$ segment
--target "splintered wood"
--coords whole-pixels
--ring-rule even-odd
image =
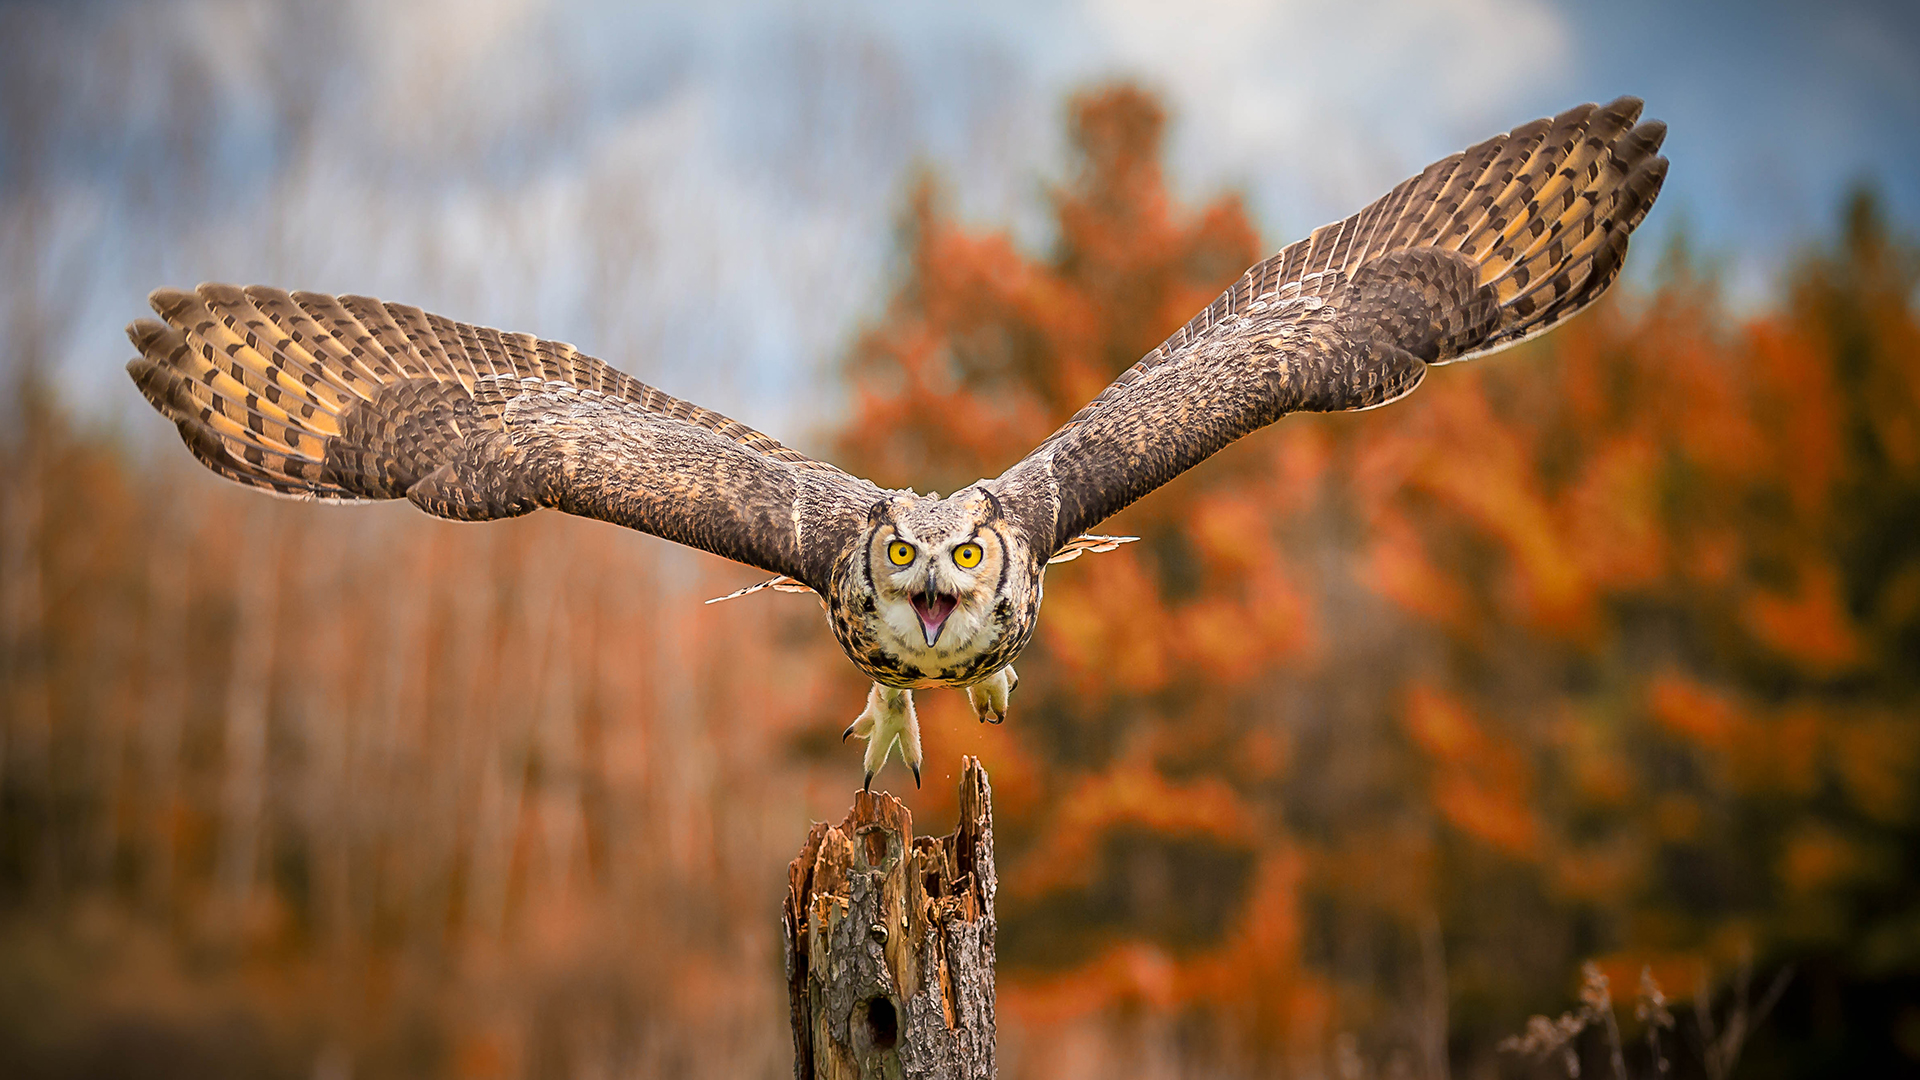
[[[849,814],[837,827],[817,822],[790,868],[790,890],[783,907],[796,1080],[874,1080],[878,1078],[988,1080],[994,1076],[994,868],[990,786],[979,760],[968,757],[960,781],[960,821],[952,836],[913,837],[909,811],[888,793],[860,792]]]

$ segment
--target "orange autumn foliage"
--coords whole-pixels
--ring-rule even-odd
[[[1778,311],[1736,322],[1676,253],[1655,296],[1635,303],[1612,298],[1554,334],[1499,358],[1436,372],[1411,399],[1363,417],[1294,417],[1228,450],[1106,525],[1147,541],[1056,569],[1008,726],[1041,776],[1029,819],[1007,825],[1003,988],[1014,1015],[1093,1018],[1138,1004],[1225,1035],[1235,1053],[1258,1055],[1389,1014],[1421,984],[1420,925],[1436,919],[1451,966],[1454,1038],[1475,1046],[1579,963],[1560,927],[1586,925],[1590,955],[1656,958],[1682,995],[1744,948],[1806,948],[1801,895],[1840,911],[1900,879],[1867,853],[1915,832],[1920,589],[1920,413],[1912,262],[1860,203],[1838,250],[1810,262]],[[1264,252],[1234,199],[1180,209],[1157,165],[1164,117],[1149,96],[1121,87],[1075,100],[1072,178],[1052,195],[1058,232],[1051,250],[1028,258],[1009,237],[949,219],[930,182],[917,188],[903,233],[905,280],[849,360],[858,404],[840,438],[853,463],[888,481],[949,488],[1001,470]],[[1327,1009],[1302,1028],[1301,992]],[[1347,947],[1374,957],[1364,970],[1341,964]],[[1287,747],[1280,772],[1249,766]]]
[[[1153,1058],[1169,1074],[1334,1075],[1450,1049],[1456,1075],[1489,1075],[1498,1039],[1563,1008],[1584,959],[1627,988],[1647,964],[1676,999],[1757,951],[1763,963],[1801,959],[1841,988],[1920,976],[1920,473],[1920,263],[1862,199],[1830,248],[1807,255],[1777,305],[1736,317],[1679,256],[1636,247],[1631,271],[1653,281],[1506,355],[1435,372],[1411,398],[1366,415],[1293,417],[1232,447],[1110,522],[1144,541],[1056,568],[1006,725],[976,725],[958,694],[922,694],[928,787],[910,798],[922,832],[946,827],[958,754],[981,755],[996,787],[1002,1075],[1028,1078]],[[54,1076],[127,1031],[224,1074],[365,1076],[775,1075],[788,1063],[775,899],[807,818],[838,818],[856,774],[838,734],[863,690],[804,597],[701,606],[752,575],[607,526],[545,514],[476,529],[390,509],[324,513],[223,487],[170,445],[158,464],[67,418],[26,387],[0,456],[0,1042]],[[899,281],[846,360],[850,406],[833,458],[884,483],[952,488],[1002,470],[1268,250],[1234,197],[1183,207],[1160,170],[1164,116],[1151,96],[1122,86],[1073,101],[1069,176],[1049,195],[1056,235],[1044,253],[948,216],[931,181],[916,188],[904,215]],[[1894,1038],[1848,1011],[1842,1041]]]

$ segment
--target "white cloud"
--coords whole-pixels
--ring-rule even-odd
[[[1318,212],[1313,220],[1287,220],[1285,230],[1294,235],[1354,208],[1465,139],[1482,137],[1527,118],[1511,115],[1513,101],[1552,81],[1565,65],[1568,35],[1556,11],[1537,0],[1297,0],[1285,4],[1240,0],[1174,5],[1142,0],[1084,0],[1084,16],[1114,71],[1140,71],[1170,95],[1180,126],[1179,155],[1205,187],[1226,179],[1242,183],[1287,218]]]
[[[1638,19],[1595,16],[1549,0],[1216,0],[1210,3],[863,0],[830,10],[779,1],[641,4],[620,0],[355,0],[278,5],[241,0],[158,0],[150,5],[85,7],[47,48],[60,50],[55,100],[86,101],[102,136],[48,199],[96,199],[97,212],[49,215],[49,248],[97,250],[101,319],[67,343],[84,380],[117,380],[115,330],[155,283],[244,278],[370,292],[576,341],[674,389],[793,436],[824,406],[820,387],[860,319],[885,302],[884,265],[910,168],[934,166],[971,222],[1015,228],[1035,248],[1049,235],[1041,182],[1063,176],[1063,95],[1107,78],[1134,77],[1165,93],[1173,119],[1169,174],[1189,199],[1243,189],[1272,247],[1347,213],[1435,158],[1532,117],[1589,97],[1637,87],[1675,127],[1676,166],[1665,217],[1694,200],[1704,230],[1771,267],[1801,221],[1822,222],[1835,184],[1875,163],[1910,159],[1887,132],[1906,129],[1920,70],[1871,19],[1839,18],[1810,44],[1755,23],[1768,52],[1718,45],[1727,27],[1710,18],[1684,35],[1647,36]],[[284,124],[302,114],[314,124],[303,154],[286,154]],[[1809,70],[1783,82],[1779,57],[1806,57]]]
[[[463,118],[478,104],[501,105],[539,93],[541,83],[551,81],[555,72],[540,69],[552,60],[523,39],[547,5],[543,0],[414,0],[405,4],[372,0],[351,8],[357,38],[370,52],[375,113],[390,124],[399,138],[428,134],[427,125]]]

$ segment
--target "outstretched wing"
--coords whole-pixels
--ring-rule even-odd
[[[1528,124],[1438,162],[1355,215],[1320,229],[1255,267],[991,485],[1034,539],[1035,548],[1052,551],[1230,443],[1290,412],[1365,409],[1384,404],[1414,389],[1429,365],[1476,357],[1539,334],[1591,303],[1616,278],[1630,234],[1646,215],[1667,172],[1667,161],[1657,154],[1666,126],[1656,121],[1636,125],[1642,102],[1624,97],[1606,106],[1586,105]]]
[[[195,291],[158,290],[149,299],[164,322],[137,320],[127,332],[142,354],[127,366],[151,404],[175,422],[189,448],[206,466],[228,479],[290,497],[337,500],[407,498],[429,513],[465,521],[512,517],[544,506],[607,520],[824,587],[833,557],[852,541],[881,490],[719,414],[671,397],[563,344],[453,322],[414,308],[362,298],[205,284]]]

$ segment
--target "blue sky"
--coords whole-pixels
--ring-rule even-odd
[[[15,353],[32,318],[57,324],[43,351],[66,396],[84,409],[155,429],[121,374],[123,327],[152,286],[216,278],[385,295],[463,318],[569,339],[643,377],[805,444],[836,408],[827,373],[860,323],[884,303],[892,227],[913,169],[933,168],[967,220],[1010,227],[1030,246],[1046,243],[1044,185],[1063,175],[1062,102],[1071,90],[1116,77],[1159,89],[1172,108],[1171,175],[1188,198],[1242,191],[1271,248],[1352,210],[1436,157],[1540,114],[1632,92],[1670,126],[1671,179],[1636,251],[1643,272],[1671,230],[1682,226],[1744,304],[1764,302],[1791,253],[1828,232],[1847,187],[1871,182],[1907,229],[1920,220],[1920,4],[1559,3],[1552,0],[1312,0],[1170,4],[1115,0],[1060,3],[638,4],[599,0],[405,0],[278,4],[224,0],[1,4],[0,272],[7,275]]]

